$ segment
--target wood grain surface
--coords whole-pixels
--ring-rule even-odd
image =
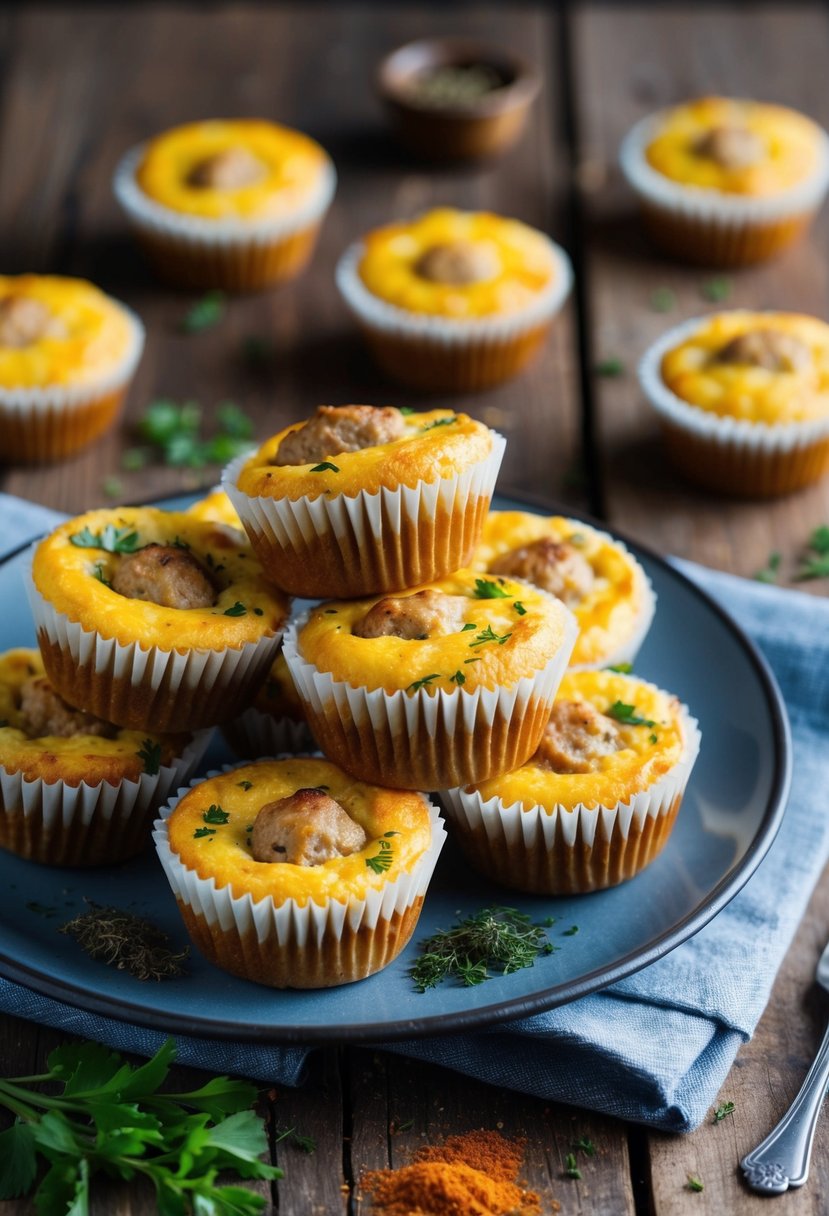
[[[153,399],[198,400],[209,423],[221,401],[234,400],[253,416],[259,436],[305,415],[319,402],[427,403],[383,379],[367,360],[333,285],[333,268],[343,246],[371,226],[440,203],[499,210],[543,228],[571,250],[579,284],[539,362],[521,379],[477,398],[453,400],[510,438],[501,484],[603,512],[608,521],[655,547],[750,576],[778,549],[787,579],[812,528],[829,520],[829,482],[774,504],[727,502],[685,486],[665,465],[633,372],[640,354],[667,325],[712,309],[704,287],[715,275],[666,262],[648,248],[614,164],[619,139],[634,120],[658,106],[712,90],[795,104],[829,127],[825,66],[829,52],[829,17],[823,7],[772,5],[466,5],[456,10],[407,4],[153,5],[128,8],[23,4],[0,10],[0,264],[5,272],[47,271],[88,276],[136,309],[148,325],[148,344],[121,426],[77,458],[45,469],[4,468],[1,488],[70,512],[110,501],[115,477],[125,502],[214,482],[218,468],[184,472],[152,464],[136,473],[121,469],[121,453],[136,445],[135,424]],[[568,1216],[685,1216],[696,1213],[754,1216],[770,1206],[743,1188],[736,1163],[774,1124],[797,1089],[822,1034],[828,1005],[812,984],[815,961],[829,933],[829,890],[817,890],[754,1039],[744,1046],[718,1100],[736,1102],[735,1114],[684,1137],[655,1134],[600,1116],[493,1088],[393,1054],[331,1047],[313,1055],[306,1084],[264,1094],[274,1135],[291,1128],[317,1141],[312,1155],[286,1137],[272,1150],[286,1177],[269,1192],[267,1210],[285,1216],[371,1215],[358,1181],[363,1170],[399,1165],[420,1145],[479,1126],[526,1138],[525,1181]],[[195,297],[159,287],[141,261],[111,194],[110,178],[122,151],[158,130],[187,119],[258,114],[301,127],[328,147],[340,173],[337,197],[312,266],[299,282],[275,293],[231,300],[219,326],[189,337],[179,327]],[[509,46],[539,64],[545,83],[525,139],[501,160],[462,169],[411,162],[391,141],[372,84],[381,54],[416,35],[459,32]],[[827,312],[826,211],[806,243],[771,265],[729,276],[728,304]],[[0,1017],[0,1074],[35,1072],[58,1038],[54,1031]],[[816,1216],[829,1210],[829,1132],[820,1124],[809,1186],[772,1202],[780,1216]],[[146,1216],[154,1210],[150,1193],[115,1186],[97,1196],[95,1213]],[[567,1152],[585,1134],[599,1149],[576,1182],[563,1176]],[[260,367],[243,356],[249,338],[265,339],[272,353]],[[598,377],[593,367],[611,356],[625,365],[619,377]],[[653,311],[653,292],[668,287],[673,296],[669,312]],[[24,1201],[0,1203],[0,1216],[30,1216]],[[705,1191],[690,1192],[687,1175],[699,1174]],[[806,588],[825,595],[826,582]]]

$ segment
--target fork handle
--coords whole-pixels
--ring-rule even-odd
[[[829,1080],[829,1026],[827,1026],[821,1046],[801,1087],[791,1106],[771,1133],[751,1152],[742,1159],[741,1164],[747,1184],[754,1190],[766,1194],[782,1194],[790,1187],[799,1187],[807,1181],[813,1140],[818,1117]]]

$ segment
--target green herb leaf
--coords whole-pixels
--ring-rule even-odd
[[[26,1194],[30,1188],[37,1173],[37,1158],[33,1128],[28,1124],[18,1120],[0,1135],[0,1200],[16,1198]]]
[[[595,368],[596,374],[602,377],[609,378],[621,376],[625,371],[625,366],[622,360],[617,357],[610,357],[598,363]]]
[[[583,1177],[578,1167],[576,1157],[574,1153],[569,1153],[566,1158],[564,1174],[568,1177],[579,1181]]]
[[[652,728],[657,725],[654,721],[636,715],[635,706],[631,704],[627,704],[621,701],[617,700],[605,711],[606,715],[625,725],[644,726]]]
[[[519,616],[525,615],[527,610],[521,601],[516,600],[513,604],[513,608]]]
[[[473,631],[477,629],[477,624],[469,622],[463,625],[460,632],[464,632]]]
[[[237,785],[246,791],[253,787],[253,783],[248,780],[243,780],[237,783]]]
[[[136,471],[142,469],[147,464],[148,458],[148,454],[144,449],[138,448],[132,448],[124,451],[121,457],[121,467],[126,471]]]
[[[423,993],[451,976],[466,986],[476,985],[488,979],[490,968],[503,975],[533,965],[539,954],[544,954],[550,944],[543,927],[533,923],[528,916],[509,907],[489,907],[460,921],[450,930],[440,931],[420,944],[421,956],[415,963],[411,973],[416,990]]]
[[[118,499],[122,497],[124,492],[123,483],[117,476],[110,475],[103,480],[101,488],[104,495],[109,498],[114,499]]]
[[[658,313],[665,313],[670,311],[676,306],[676,297],[675,293],[672,289],[665,287],[660,287],[652,292],[649,301],[651,310]]]
[[[502,586],[495,582],[490,580],[478,578],[475,582],[474,596],[481,599],[510,598],[510,593],[504,590]]]
[[[732,1101],[726,1101],[717,1107],[714,1112],[713,1123],[719,1123],[729,1115],[733,1113],[736,1108],[736,1104]]]
[[[416,411],[411,407],[406,406],[397,407],[401,415],[408,416],[414,415]]]
[[[770,553],[765,567],[757,571],[754,576],[755,580],[765,583],[772,584],[777,582],[781,561],[781,554],[775,551]]]
[[[799,580],[829,577],[829,527],[822,525],[813,530],[807,545],[807,553],[795,576]]]
[[[69,540],[75,547],[102,549],[108,552],[129,554],[136,552],[140,547],[138,531],[131,530],[128,526],[118,528],[111,524],[107,524],[100,533],[93,533],[86,525],[80,532],[70,535]]]
[[[181,327],[185,333],[193,334],[212,327],[219,323],[224,316],[226,307],[224,294],[219,291],[211,291],[194,304],[183,317]]]
[[[225,824],[229,821],[230,815],[219,804],[211,804],[202,816],[203,820],[206,824]]]
[[[322,461],[322,462],[314,466],[310,469],[310,472],[322,472],[328,470],[337,473],[341,471],[340,468],[330,461]]]
[[[232,606],[224,611],[223,615],[231,617],[239,617],[245,615],[247,611],[246,607],[241,602],[236,601]]]
[[[144,770],[147,775],[154,775],[158,773],[161,765],[162,746],[160,742],[155,742],[150,738],[146,738],[142,742],[141,748],[137,753],[138,758],[141,759],[144,765]]]
[[[210,836],[214,836],[216,833],[216,829],[208,827],[198,827],[193,834],[193,838],[196,839],[204,838]]]
[[[512,636],[511,632],[504,635],[497,635],[493,630],[491,626],[487,625],[476,637],[469,645],[472,649],[490,642],[495,642],[501,646]]]
[[[104,572],[103,562],[99,561],[94,564],[92,572],[93,577],[107,587],[111,589],[112,584],[107,578]]]
[[[452,416],[452,417],[440,419],[434,421],[421,427],[421,433],[424,433],[433,429],[453,424],[457,422],[457,416]]]
[[[572,1145],[574,1152],[582,1151],[588,1158],[593,1158],[596,1153],[596,1148],[592,1141],[586,1137],[582,1137]]]
[[[459,687],[465,684],[466,678],[464,674],[459,669],[449,678],[450,682],[454,682]]]
[[[731,280],[725,277],[716,277],[701,284],[700,289],[700,293],[705,300],[717,303],[725,301],[730,296],[732,289],[732,285]]]
[[[421,688],[428,687],[431,681],[440,678],[440,673],[432,673],[412,682],[406,689],[406,691],[417,691]]]
[[[579,931],[578,925],[573,925],[568,929],[563,932],[563,936],[572,936],[576,935]]]
[[[687,1173],[687,1188],[694,1192],[702,1192],[704,1189],[704,1184],[698,1175]]]
[[[277,1129],[276,1133],[275,1144],[287,1139],[295,1147],[306,1154],[311,1155],[316,1151],[317,1145],[316,1141],[313,1137],[301,1135],[294,1127],[287,1129]]]
[[[808,541],[808,548],[821,555],[829,554],[829,526],[822,525],[814,529]]]
[[[629,662],[623,662],[621,663],[607,666],[605,670],[623,674],[630,674],[633,670],[633,665]]]

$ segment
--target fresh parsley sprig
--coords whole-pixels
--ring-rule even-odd
[[[469,643],[470,648],[475,648],[490,642],[494,642],[502,646],[512,635],[511,632],[501,635],[497,635],[492,628],[491,625],[487,625],[482,631],[478,633],[473,641]]]
[[[483,599],[510,598],[510,593],[495,581],[481,578],[475,579],[475,589],[473,593],[474,597]]]
[[[216,1183],[221,1171],[232,1170],[244,1179],[279,1179],[284,1172],[261,1159],[268,1146],[264,1122],[251,1108],[257,1092],[249,1083],[217,1076],[198,1089],[184,1093],[159,1093],[175,1055],[175,1044],[169,1039],[150,1060],[136,1068],[111,1050],[93,1043],[63,1044],[48,1056],[46,1073],[0,1081],[0,1105],[15,1116],[15,1124],[0,1134],[0,1199],[16,1198],[31,1192],[42,1164],[46,1167],[34,1197],[40,1216],[82,1216],[89,1211],[91,1183],[98,1173],[132,1182],[141,1176],[154,1186],[159,1212],[179,1216],[257,1216],[266,1206],[266,1197],[240,1186]]]
[[[606,715],[625,725],[653,727],[657,725],[655,721],[636,715],[636,706],[617,700],[605,711]]]
[[[801,581],[818,578],[829,577],[829,527],[822,525],[813,530],[806,547],[806,554],[795,577]]]
[[[138,532],[127,526],[119,528],[112,524],[107,524],[100,533],[94,533],[86,526],[78,532],[69,536],[69,540],[72,545],[81,548],[102,549],[107,552],[126,554],[134,553],[141,547]]]
[[[162,747],[160,742],[154,742],[151,738],[147,738],[142,741],[141,747],[137,753],[138,758],[142,760],[145,774],[150,775],[156,775],[159,771],[161,765]]]

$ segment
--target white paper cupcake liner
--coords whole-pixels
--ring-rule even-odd
[[[235,718],[223,723],[221,730],[226,741],[238,756],[253,760],[281,753],[295,754],[317,747],[307,723],[287,717],[277,718],[252,706]]]
[[[169,797],[190,778],[206,748],[213,730],[204,730],[196,733],[181,754],[154,774],[143,773],[137,780],[122,779],[116,786],[104,780],[94,785],[83,782],[74,787],[62,781],[47,782],[40,778],[27,780],[21,772],[10,772],[0,765],[0,845],[29,859],[49,864],[81,866],[108,864],[125,859],[140,850],[150,837],[150,818]]]
[[[555,806],[549,811],[536,805],[527,809],[520,802],[507,805],[497,796],[484,801],[477,791],[457,787],[440,792],[453,831],[471,865],[505,885],[535,893],[564,894],[584,892],[610,886],[633,876],[656,856],[665,842],[698,754],[701,740],[698,724],[683,704],[680,711],[685,741],[682,757],[664,777],[630,799],[611,806]]]
[[[642,201],[684,219],[738,230],[748,224],[766,225],[814,211],[820,206],[829,188],[829,137],[823,130],[819,132],[818,162],[810,176],[798,184],[771,197],[746,197],[673,181],[653,168],[647,160],[646,149],[664,124],[666,112],[659,112],[640,120],[623,139],[619,153],[619,163],[625,178]]]
[[[552,282],[525,308],[507,316],[456,319],[415,313],[388,303],[370,292],[359,275],[359,265],[364,253],[364,244],[357,242],[348,247],[341,257],[336,269],[336,282],[345,302],[359,322],[390,335],[428,341],[441,348],[478,343],[497,344],[509,342],[547,322],[559,311],[571,289],[573,277],[571,264],[564,250],[545,237],[554,267]]]
[[[575,618],[568,611],[562,645],[541,669],[511,685],[492,689],[459,687],[451,691],[419,689],[413,693],[356,687],[319,670],[299,654],[298,637],[308,613],[288,625],[283,645],[284,655],[313,732],[324,754],[359,779],[393,788],[434,789],[477,782],[521,764],[536,750],[579,631]]]
[[[494,431],[489,455],[450,477],[350,496],[343,494],[295,500],[248,496],[238,488],[238,476],[249,455],[241,455],[227,466],[221,482],[231,500],[269,577],[286,592],[311,598],[337,593],[338,598],[352,598],[386,591],[399,590],[438,578],[463,566],[477,542],[494,488],[507,441]]]
[[[326,160],[316,187],[303,203],[288,214],[275,218],[243,220],[236,218],[215,219],[184,214],[160,204],[145,194],[136,180],[136,172],[144,154],[146,145],[140,145],[127,152],[116,169],[113,180],[113,188],[116,198],[135,227],[163,238],[172,238],[195,248],[265,246],[290,237],[319,223],[328,209],[335,193],[337,177],[332,161]]]
[[[639,380],[644,394],[662,422],[681,429],[692,437],[731,451],[736,455],[778,456],[792,454],[829,438],[829,415],[806,422],[781,423],[777,426],[762,422],[748,422],[744,418],[722,417],[713,412],[688,403],[671,391],[662,377],[661,365],[666,353],[684,342],[709,322],[710,318],[697,316],[666,332],[646,351],[639,366]]]
[[[252,700],[276,657],[282,636],[280,631],[235,649],[192,649],[184,652],[142,646],[138,641],[126,644],[86,629],[55,608],[36,588],[28,568],[26,586],[42,656],[51,682],[64,699],[103,719],[130,728],[161,732],[193,730],[223,721]]]
[[[209,940],[220,943],[215,951],[209,948],[208,957],[218,965],[226,965],[221,949],[223,938],[237,963],[233,971],[244,976],[248,960],[251,964],[250,978],[279,987],[314,987],[360,979],[387,964],[403,948],[417,921],[408,915],[419,910],[447,835],[437,808],[422,795],[430,814],[431,838],[429,848],[411,869],[379,888],[369,890],[364,898],[328,899],[321,904],[309,900],[304,906],[289,898],[278,904],[270,897],[254,900],[251,895],[233,896],[230,886],[217,886],[215,878],[201,878],[196,871],[185,866],[170,845],[167,821],[186,790],[180,790],[155,823],[153,837],[161,864],[183,913],[189,910],[188,927],[195,922],[204,928],[196,943],[203,949]],[[366,950],[356,952],[369,969],[353,975],[327,976],[329,961],[340,957],[338,946],[346,936],[365,939]],[[395,925],[386,950],[372,951],[372,938],[383,940],[383,926]],[[396,928],[409,919],[403,941]],[[234,765],[207,774],[208,778],[233,769]]]

